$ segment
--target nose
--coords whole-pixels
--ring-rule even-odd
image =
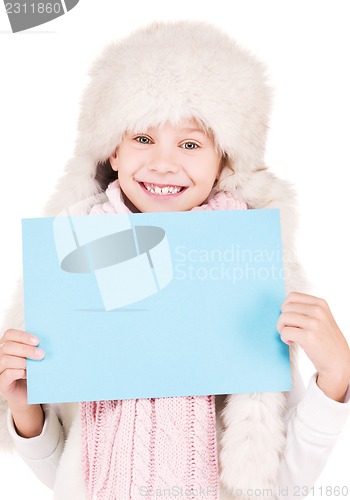
[[[154,153],[150,159],[149,166],[149,170],[153,172],[157,172],[162,174],[167,173],[176,173],[179,169],[179,165],[176,156],[175,152],[170,149],[172,148],[157,147],[159,148],[155,148]]]

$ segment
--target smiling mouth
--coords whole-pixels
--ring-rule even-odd
[[[170,185],[161,185],[150,183],[144,182],[140,182],[140,185],[145,188],[144,189],[152,194],[161,195],[161,196],[170,195],[175,195],[180,193],[186,189],[186,187],[184,186]]]

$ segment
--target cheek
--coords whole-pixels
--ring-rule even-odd
[[[131,147],[127,146],[121,147],[119,149],[118,156],[120,165],[127,169],[131,165],[133,165],[136,161],[137,163],[138,156],[137,151],[133,150],[135,149]]]
[[[212,163],[208,163],[200,165],[199,166],[196,173],[197,182],[202,184],[203,185],[212,185],[217,177],[219,172],[219,168],[217,164],[214,162]]]
[[[126,156],[124,155],[119,158],[119,167],[118,169],[119,173],[119,177],[127,178],[128,177],[132,176],[133,174],[137,169],[137,163],[132,155],[131,155]]]

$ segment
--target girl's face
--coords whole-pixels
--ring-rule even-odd
[[[213,139],[202,131],[194,119],[183,120],[179,128],[170,124],[133,133],[127,132],[124,136],[114,156],[110,157],[110,162],[113,170],[118,171],[118,179],[127,203],[131,209],[135,208],[141,212],[186,211],[200,205],[207,199],[220,172],[221,155],[216,150]]]

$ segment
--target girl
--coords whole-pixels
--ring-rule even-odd
[[[305,286],[293,249],[294,232],[293,193],[289,185],[269,172],[263,161],[270,104],[270,93],[261,63],[216,28],[202,23],[177,22],[154,24],[107,48],[92,68],[91,81],[83,97],[75,156],[70,162],[55,194],[47,206],[46,215],[53,216],[72,204],[104,192],[103,203],[86,203],[82,214],[97,213],[269,208],[278,207],[281,211],[287,295],[277,327],[283,341],[291,346],[293,392],[112,401],[58,405],[26,405],[25,358],[41,359],[46,354],[36,347],[40,339],[24,331],[20,293],[6,321],[6,330],[0,341],[0,391],[8,405],[7,420],[9,432],[19,453],[42,481],[53,489],[55,498],[134,500],[152,496],[219,499],[246,498],[293,498],[307,495],[326,461],[349,414],[350,351],[325,301],[300,292]],[[296,365],[296,345],[305,351],[315,366],[315,372],[305,392]]]

